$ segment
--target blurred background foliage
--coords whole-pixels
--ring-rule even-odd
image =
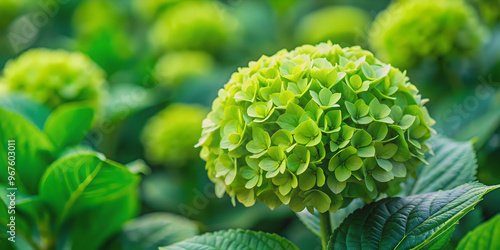
[[[262,203],[248,209],[239,204],[233,207],[228,197],[217,199],[194,145],[200,133],[201,122],[217,93],[234,71],[263,54],[270,55],[284,48],[289,49],[307,43],[314,44],[329,40],[342,46],[357,45],[372,50],[377,57],[406,71],[412,81],[430,101],[428,105],[431,115],[437,122],[435,128],[439,133],[460,140],[474,140],[478,159],[478,179],[485,184],[500,184],[500,95],[498,91],[500,80],[500,1],[496,0],[392,0],[283,0],[231,0],[213,1],[151,0],[1,0],[0,5],[0,65],[4,65],[0,86],[0,94],[21,90],[50,108],[61,103],[78,100],[77,94],[90,95],[88,99],[98,99],[99,107],[93,128],[83,143],[103,153],[109,158],[123,164],[142,158],[152,171],[145,170],[140,186],[141,218],[124,228],[123,233],[108,240],[105,246],[132,249],[154,247],[155,243],[141,241],[137,234],[147,223],[162,227],[163,212],[175,213],[190,219],[184,233],[187,237],[196,233],[226,228],[245,228],[277,233],[289,239],[301,248],[312,249],[319,246],[319,239],[305,228],[289,209],[281,207],[272,212]],[[500,200],[486,198],[475,211],[466,217],[455,232],[454,242],[475,226],[500,212]],[[81,72],[66,65],[72,63],[82,67]],[[74,84],[63,92],[64,82]],[[79,76],[93,81],[81,83]],[[488,196],[499,196],[498,190]],[[62,64],[57,64],[56,60],[67,60]]]

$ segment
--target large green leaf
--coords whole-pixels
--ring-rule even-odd
[[[7,184],[8,164],[7,166],[8,140],[15,140],[15,162],[16,174],[15,187],[29,195],[33,195],[37,193],[40,178],[45,170],[52,160],[52,156],[54,148],[49,139],[38,129],[20,115],[5,110],[0,107],[0,183]]]
[[[295,245],[286,239],[274,234],[270,234],[261,232],[257,232],[238,229],[239,230],[234,230],[220,231],[212,233],[208,233],[203,235],[194,237],[190,239],[180,242],[170,246],[160,247],[161,250],[170,250],[189,249],[195,250],[202,249],[207,250],[216,249],[241,250],[245,249],[274,250],[282,249],[286,250],[293,249],[298,249]]]
[[[132,174],[126,167],[105,159],[104,156],[97,153],[82,153],[64,157],[54,162],[46,171],[40,183],[40,198],[48,204],[57,217],[59,226],[65,220],[75,214],[86,210],[95,208],[122,198],[122,197],[135,194],[139,179],[136,175]]]
[[[496,250],[500,249],[500,214],[494,217],[488,221],[482,224],[472,231],[467,234],[460,242],[456,250]]]
[[[59,107],[51,113],[46,122],[43,129],[44,132],[53,143],[56,148],[60,150],[67,146],[72,146],[78,144],[87,134],[90,129],[94,115],[94,107],[82,103],[68,103]]]
[[[32,219],[25,213],[26,203],[29,203],[29,198],[18,190],[15,191],[16,195],[16,202],[15,207],[11,207],[9,194],[12,191],[8,190],[6,186],[0,185],[0,249],[30,249],[30,248],[26,239],[30,239],[33,233],[34,223]],[[15,230],[14,228],[15,235],[14,242],[9,241],[8,238],[13,236],[7,231],[10,231],[10,226],[7,225],[11,223],[10,219],[11,215],[15,217]]]
[[[314,210],[314,214],[311,214],[308,210],[304,209],[303,211],[299,212],[296,213],[297,216],[308,229],[312,232],[319,237],[321,237],[321,232],[320,225],[319,214],[317,210]]]
[[[27,96],[20,93],[13,93],[6,95],[2,95],[2,98],[0,98],[0,107],[10,112],[18,114],[40,130],[42,129],[46,120],[50,113],[50,109],[42,104],[36,102]]]
[[[66,224],[71,234],[71,249],[76,250],[99,249],[102,244],[111,236],[118,234],[121,230],[125,222],[134,218],[138,213],[140,209],[137,189],[137,185],[130,185],[124,193],[110,201],[104,202],[96,206],[75,215]]]
[[[196,223],[178,215],[166,213],[153,213],[141,216],[129,222],[124,226],[121,237],[122,245],[122,249],[127,250],[137,249],[138,250],[158,249],[158,247],[163,246],[170,245],[192,237],[199,233],[198,227]]]
[[[500,186],[489,187],[476,182],[456,187],[452,190],[421,194],[402,198],[386,198],[368,205],[350,215],[333,233],[329,245],[329,249],[377,249],[381,248],[388,249],[438,249],[446,245],[459,219],[473,209],[486,193]]]
[[[110,89],[104,105],[104,109],[106,117],[114,121],[118,120],[122,120],[141,110],[155,105],[163,101],[168,98],[168,96],[162,95],[157,90],[145,88],[135,84],[122,83],[113,85]]]
[[[423,164],[418,170],[418,176],[416,180],[408,180],[407,185],[404,189],[404,195],[410,195],[431,192],[442,190],[449,190],[468,182],[474,181],[477,170],[476,158],[473,146],[471,142],[461,142],[442,137],[433,137],[429,142],[435,154],[428,159],[429,163],[428,165]]]
[[[358,199],[354,199],[347,207],[339,209],[334,213],[330,213],[330,217],[332,229],[333,230],[337,228],[347,216],[357,209],[361,208],[365,204],[362,200]],[[296,213],[297,217],[301,220],[306,227],[319,237],[321,237],[320,225],[319,214],[315,209],[314,214],[313,214],[306,210]]]

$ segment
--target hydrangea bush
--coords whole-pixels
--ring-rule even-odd
[[[150,40],[154,47],[160,50],[180,50],[184,49],[203,50],[213,51],[233,43],[237,37],[239,26],[237,19],[228,12],[223,5],[214,2],[196,1],[185,1],[172,6],[161,13],[153,25],[149,35]]]
[[[464,56],[471,55],[479,49],[484,37],[484,28],[481,26],[475,11],[462,0],[406,0],[404,1],[394,1],[385,11],[381,12],[375,20],[369,35],[372,49],[378,57],[398,67],[413,67],[423,59],[428,58],[438,59],[453,56]]]
[[[190,161],[197,158],[199,151],[194,146],[200,136],[202,130],[201,125],[208,112],[203,106],[191,104],[173,104],[170,105],[148,121],[143,130],[142,139],[147,159],[157,164],[162,164],[169,167],[181,167]]]
[[[96,105],[97,107],[104,92],[106,84],[104,71],[100,68],[86,55],[78,52],[70,52],[62,50],[33,49],[24,53],[16,59],[8,61],[3,71],[3,75],[0,81],[1,89],[5,92],[22,92],[53,109],[54,108],[64,103],[78,101],[87,101]]]
[[[246,206],[251,206],[257,201],[263,201],[272,209],[282,204],[288,204],[293,211],[316,208],[319,212],[334,211],[349,204],[356,197],[369,202],[383,193],[393,194],[401,182],[414,172],[416,167],[424,161],[424,154],[429,148],[425,141],[430,137],[433,123],[424,105],[426,100],[421,98],[416,87],[410,83],[405,73],[376,59],[372,53],[358,47],[342,48],[329,42],[315,46],[305,45],[290,51],[283,50],[270,57],[265,56],[234,73],[229,81],[219,93],[213,104],[212,110],[203,122],[203,133],[197,145],[202,147],[201,157],[205,160],[209,178],[216,184],[216,194],[221,197],[225,192]]]

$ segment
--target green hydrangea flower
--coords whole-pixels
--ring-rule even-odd
[[[155,69],[155,76],[157,80],[166,85],[174,87],[180,84],[181,82],[190,77],[198,77],[206,75],[213,69],[215,63],[211,55],[205,52],[199,51],[179,51],[177,52],[170,52],[160,58],[156,64]],[[189,64],[189,68],[185,66]]]
[[[22,92],[52,109],[64,103],[78,101],[86,101],[99,105],[101,98],[105,91],[106,84],[104,71],[97,66],[88,56],[78,52],[68,52],[63,50],[33,49],[24,53],[17,58],[8,61],[3,71],[3,75],[0,84],[4,85],[5,92]]]
[[[202,147],[201,156],[206,162],[209,177],[216,185],[216,192],[220,197],[225,192],[245,205],[250,207],[256,201],[264,201],[271,209],[286,203],[294,211],[316,208],[319,212],[335,211],[355,198],[371,200],[397,186],[424,161],[424,153],[429,148],[425,142],[431,135],[433,121],[429,116],[416,87],[410,83],[404,73],[378,60],[369,52],[358,47],[342,48],[329,42],[315,46],[305,45],[290,51],[283,50],[270,57],[264,56],[234,74],[215,99],[212,110],[203,122],[203,133],[197,145]]]
[[[375,20],[369,35],[372,49],[378,57],[398,67],[412,67],[419,63],[426,58],[438,59],[456,56],[465,56],[473,54],[481,45],[484,31],[473,9],[461,0],[407,0],[403,1],[394,1],[385,11],[381,12]]]
[[[230,14],[223,6],[215,2],[195,1],[187,1],[178,4],[167,9],[161,14],[153,25],[149,38],[154,47],[160,50],[206,50],[210,51],[218,49],[233,43],[237,37],[239,26],[237,19]]]
[[[321,42],[331,41],[343,45],[353,45],[365,40],[365,32],[370,23],[371,19],[370,15],[365,11],[356,7],[343,6],[339,7],[332,7],[324,8],[307,15],[300,21],[295,34],[296,40],[301,43],[315,44]],[[341,23],[343,25],[331,25]]]
[[[172,104],[170,105],[148,121],[143,130],[142,139],[147,159],[156,164],[162,164],[169,167],[182,167],[194,159],[196,159],[199,152],[194,146],[200,136],[202,130],[201,125],[208,112],[203,106],[190,104]]]

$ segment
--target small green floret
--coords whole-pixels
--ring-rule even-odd
[[[430,148],[425,142],[431,135],[431,127],[433,123],[415,86],[410,83],[404,73],[376,59],[370,52],[357,47],[344,48],[330,43],[323,43],[316,46],[305,45],[290,51],[283,50],[270,57],[265,56],[234,73],[213,103],[212,110],[203,122],[203,132],[198,144],[202,148],[201,157],[205,160],[209,178],[216,184],[216,192],[220,197],[225,192],[248,207],[258,201],[266,202],[271,209],[286,203],[294,211],[314,208],[321,212],[334,211],[349,204],[352,199],[361,198],[366,201],[375,199],[381,194],[393,190],[414,171],[424,161],[424,152]]]

